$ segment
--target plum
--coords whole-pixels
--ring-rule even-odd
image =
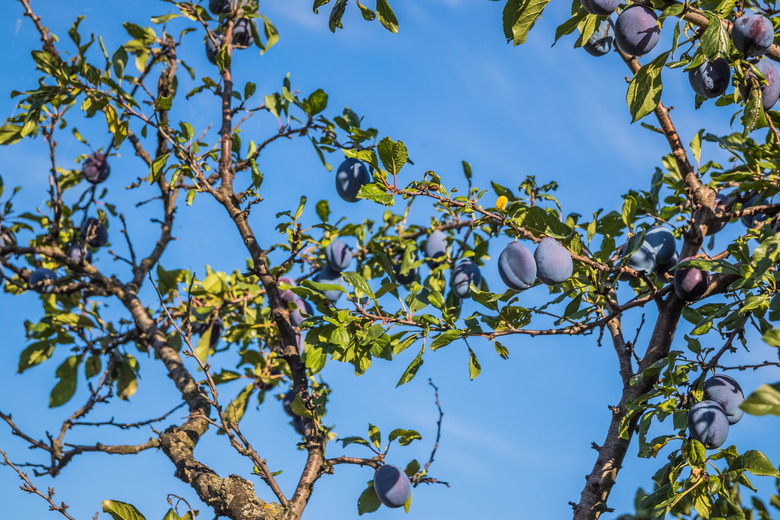
[[[709,99],[718,97],[724,93],[729,85],[731,77],[731,73],[728,61],[724,58],[720,57],[713,61],[706,61],[698,67],[689,71],[689,81],[695,93],[702,97]]]
[[[759,223],[764,221],[768,216],[764,214],[756,214],[752,215],[744,215],[739,218],[742,224],[748,228],[753,228]],[[745,209],[754,206],[759,206],[764,205],[767,203],[766,199],[760,198],[757,194],[748,200],[741,209]]]
[[[498,267],[499,274],[503,282],[510,288],[516,290],[523,290],[528,288],[534,283],[537,273],[537,264],[535,258],[527,248],[518,242],[513,242],[508,244],[499,256]]]
[[[464,258],[457,264],[452,273],[451,284],[453,291],[459,298],[468,298],[470,294],[470,285],[473,284],[478,286],[481,282],[481,274],[478,267],[471,258]]]
[[[720,447],[726,440],[728,436],[729,424],[728,420],[724,411],[716,402],[709,400],[705,400],[696,403],[689,409],[688,418],[688,428],[691,438],[702,442],[706,448],[711,449]]]
[[[293,411],[291,406],[294,400],[296,395],[293,389],[291,389],[283,396],[282,403],[283,409],[288,416],[292,417],[296,417],[296,415]]]
[[[300,435],[304,435],[305,430],[304,425],[303,418],[299,416],[295,415],[297,416],[294,416],[292,421],[292,425],[295,431]]]
[[[424,252],[427,259],[427,265],[432,269],[443,262],[445,260],[447,249],[447,235],[443,232],[439,230],[434,230],[428,237],[424,245]]]
[[[50,293],[54,290],[58,277],[56,273],[53,270],[39,267],[32,272],[29,278],[29,285],[32,290],[39,293]]]
[[[213,14],[218,15],[223,13],[227,13],[231,11],[233,2],[230,0],[209,0],[208,7]]]
[[[209,62],[216,65],[217,61],[217,55],[220,48],[222,44],[222,37],[215,33],[216,44],[207,36],[205,41],[206,45],[206,55]]]
[[[92,252],[87,248],[85,244],[74,244],[67,250],[67,254],[70,259],[76,262],[80,262],[85,261],[88,263],[92,263]]]
[[[253,21],[247,18],[240,18],[235,21],[233,29],[233,43],[234,47],[245,48],[252,45],[254,40],[252,30]]]
[[[334,272],[326,265],[314,276],[313,280],[318,283],[338,285],[343,286],[344,282],[343,278],[339,272]],[[342,292],[337,290],[327,290],[322,293],[331,303],[335,303],[341,296]]]
[[[381,466],[376,472],[374,478],[374,489],[379,500],[386,506],[392,508],[402,507],[407,501],[411,494],[411,484],[406,474],[398,467],[386,464]]]
[[[610,18],[602,21],[583,46],[583,49],[590,54],[597,57],[603,56],[609,53],[612,49],[614,38],[614,27]]]
[[[294,301],[299,298],[291,289],[287,289],[283,290],[280,290],[280,295],[283,300],[289,303]],[[278,278],[278,283],[283,283],[291,287],[295,287],[296,285],[295,281],[289,278],[285,277]]]
[[[726,375],[720,374],[712,377],[706,380],[704,386],[704,399],[712,401],[718,404],[723,410],[727,418],[730,425],[737,423],[742,417],[744,413],[740,406],[744,400],[744,395],[740,386],[734,379]]]
[[[371,182],[371,177],[365,165],[357,159],[351,158],[347,158],[338,168],[336,176],[336,186],[338,194],[342,199],[348,202],[356,202],[359,191],[362,186]]]
[[[110,167],[103,153],[99,152],[94,152],[84,161],[82,169],[82,175],[87,181],[93,184],[97,184],[106,180],[110,173]]]
[[[534,253],[534,257],[536,265],[536,277],[542,282],[546,284],[551,285],[564,282],[570,278],[573,272],[573,264],[571,256],[568,250],[561,245],[557,240],[549,237],[544,237],[538,245]]]
[[[8,228],[0,227],[0,249],[7,247],[12,247],[17,245],[17,241],[14,233]],[[3,254],[4,258],[10,256],[10,252]]]
[[[716,215],[730,210],[733,203],[733,198],[719,192],[716,196],[715,205],[713,209]],[[715,234],[720,231],[726,226],[727,222],[726,220],[712,224],[708,229],[706,235],[709,236]]]
[[[96,218],[92,217],[88,217],[83,222],[80,229],[83,238],[89,246],[98,248],[104,246],[108,243],[108,233],[106,227]]]
[[[706,292],[710,281],[710,277],[708,272],[694,267],[689,268],[679,268],[674,271],[674,280],[673,282],[674,290],[678,297],[684,301],[691,302],[699,300]],[[691,257],[687,257],[683,261],[694,259]]]
[[[293,301],[296,309],[290,312],[290,317],[292,325],[296,327],[300,326],[304,319],[303,313],[310,315],[312,315],[313,311],[311,305],[306,301],[298,298]]]
[[[615,42],[621,51],[632,56],[642,56],[652,50],[658,42],[660,34],[660,30],[657,24],[657,16],[654,11],[641,4],[632,4],[618,16],[615,26]]]
[[[676,251],[670,260],[662,264],[656,264],[656,270],[655,268],[656,273],[661,274],[665,274],[669,271],[675,266],[679,263],[679,256]]]
[[[768,51],[772,44],[774,39],[773,27],[771,21],[767,18],[758,14],[754,14],[740,17],[733,23],[731,37],[735,47],[741,52],[748,56],[762,56]]]
[[[603,16],[607,16],[614,12],[620,3],[620,0],[581,0],[582,6],[588,13]]]
[[[663,264],[669,262],[676,252],[676,245],[674,237],[671,230],[663,226],[655,226],[646,231],[644,245],[648,245],[655,255],[655,260],[656,264]]]
[[[656,260],[655,253],[652,247],[645,241],[638,250],[631,254],[627,266],[635,270],[649,275],[656,269]]]
[[[407,285],[419,280],[419,267],[411,267],[404,273],[401,271],[403,263],[403,255],[399,254],[393,257],[394,274],[397,282],[403,285]],[[416,261],[420,258],[416,250],[414,256],[414,260]]]
[[[346,269],[352,261],[353,257],[352,251],[344,241],[339,239],[336,239],[329,243],[325,250],[325,255],[327,264],[330,269],[335,272],[340,272]]]
[[[764,77],[766,81],[767,85],[760,85],[760,89],[762,98],[762,105],[765,110],[770,110],[775,104],[780,96],[780,75],[774,65],[766,58],[761,60],[752,60],[751,63],[754,64]],[[742,97],[747,101],[750,95],[750,91],[747,85],[741,85],[739,89]],[[749,70],[748,75],[749,78],[755,78],[755,75]]]

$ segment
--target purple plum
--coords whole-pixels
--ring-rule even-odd
[[[552,285],[564,282],[570,278],[573,272],[573,263],[570,252],[556,240],[549,237],[544,237],[538,245],[534,253],[534,257],[536,265],[536,277],[545,284]]]
[[[700,441],[708,449],[712,449],[720,447],[726,440],[728,436],[729,426],[728,420],[724,411],[716,402],[708,400],[704,400],[695,404],[689,409],[688,418],[688,428],[691,438]]]
[[[392,508],[398,508],[403,506],[407,501],[411,494],[411,485],[408,477],[401,469],[395,466],[385,464],[376,471],[374,478],[374,489],[379,500],[386,506]]]
[[[583,46],[583,49],[590,54],[597,57],[603,56],[609,53],[612,49],[614,38],[614,26],[610,18],[602,21]]]
[[[704,399],[713,401],[721,407],[726,415],[729,424],[735,424],[741,419],[744,413],[740,406],[744,400],[744,394],[739,384],[732,377],[722,374],[718,374],[706,380],[704,386]]]
[[[535,258],[527,248],[518,242],[513,242],[508,244],[499,256],[498,267],[499,274],[502,280],[510,289],[519,290],[527,289],[533,285],[537,275],[537,264]]]
[[[89,183],[96,184],[101,183],[107,179],[110,173],[110,167],[103,153],[99,152],[94,152],[84,161],[82,169],[82,175]]]
[[[424,251],[427,261],[428,266],[432,269],[443,262],[446,258],[447,248],[447,235],[443,232],[439,230],[434,230],[428,237],[424,245]]]
[[[770,110],[776,103],[780,95],[780,75],[774,65],[766,58],[761,60],[753,60],[751,61],[761,73],[766,81],[766,84],[759,85],[762,98],[762,105],[765,110]],[[740,85],[739,90],[742,97],[747,101],[750,95],[750,91],[747,85]],[[755,75],[750,70],[747,77],[755,79]]]
[[[362,186],[371,182],[371,177],[365,165],[357,159],[351,158],[347,158],[339,167],[336,174],[336,186],[338,194],[342,199],[348,202],[356,202],[359,191]]]
[[[481,282],[481,274],[478,267],[471,258],[464,258],[457,264],[452,273],[451,282],[453,291],[459,298],[466,298],[470,296],[470,285],[473,284],[478,286]]]
[[[615,42],[620,50],[627,54],[634,56],[643,56],[652,50],[658,42],[660,34],[660,30],[657,24],[657,16],[654,11],[641,4],[632,4],[618,16],[615,26]]]
[[[53,292],[58,278],[57,274],[53,270],[46,268],[41,268],[39,267],[32,272],[29,278],[29,286],[33,291],[44,294]]]
[[[731,72],[728,61],[724,58],[720,57],[713,61],[706,61],[698,67],[689,71],[689,81],[695,93],[702,97],[709,99],[721,96],[728,88],[731,78]]]
[[[767,18],[758,14],[753,14],[740,17],[733,23],[731,37],[735,47],[741,52],[748,56],[754,57],[764,55],[768,51],[772,44],[774,39],[774,32],[772,22]]]
[[[706,292],[709,286],[710,277],[708,272],[694,267],[689,268],[681,268],[675,269],[673,282],[674,290],[678,297],[684,301],[691,302],[699,300]],[[684,258],[683,261],[692,260],[692,257]]]
[[[326,261],[331,270],[335,272],[340,272],[348,268],[353,258],[352,250],[349,247],[342,239],[336,239],[329,243],[325,250]]]
[[[103,225],[97,218],[91,217],[87,217],[83,222],[80,229],[83,238],[89,246],[97,248],[104,246],[108,243],[108,232],[105,225]]]
[[[582,5],[588,13],[603,16],[607,16],[616,10],[621,0],[581,0]]]

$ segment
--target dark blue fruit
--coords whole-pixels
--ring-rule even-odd
[[[253,21],[247,18],[240,18],[235,21],[233,29],[233,45],[236,47],[247,47],[251,46],[254,40],[253,38],[252,29]]]
[[[87,263],[91,263],[92,259],[92,254],[90,250],[83,244],[74,244],[67,250],[67,254],[70,259],[76,262],[86,261]]]
[[[289,303],[295,301],[298,297],[291,289],[287,289],[283,290],[280,290],[280,296],[284,301]],[[278,283],[283,283],[291,287],[295,287],[296,285],[295,281],[287,277],[283,277],[278,279]]]
[[[716,194],[715,206],[713,210],[716,215],[721,214],[730,210],[732,205],[733,205],[734,199],[722,193]],[[706,234],[707,236],[712,235],[722,230],[728,222],[724,220],[713,224],[709,227]]]
[[[305,430],[304,425],[303,418],[299,416],[295,415],[297,416],[294,416],[292,421],[292,425],[295,431],[300,435],[304,435]]]
[[[83,239],[92,247],[100,247],[105,246],[108,242],[108,232],[106,228],[97,218],[91,217],[85,219],[80,228]]]
[[[606,16],[614,12],[620,3],[620,0],[581,0],[582,5],[587,12],[597,15]]]
[[[56,273],[53,270],[45,268],[36,268],[31,274],[29,280],[30,288],[34,291],[40,293],[51,293],[54,289],[58,278]]]
[[[434,230],[429,236],[424,245],[424,252],[427,259],[427,264],[432,269],[443,262],[446,258],[447,246],[447,235],[439,230]]]
[[[573,264],[571,256],[568,250],[561,245],[558,241],[550,237],[546,237],[541,240],[534,253],[534,257],[536,265],[536,277],[545,284],[551,285],[564,282],[570,278],[573,272]]]
[[[731,36],[733,43],[738,50],[748,56],[762,56],[768,51],[772,44],[774,39],[774,33],[771,21],[762,15],[754,14],[738,18],[733,24]]]
[[[662,226],[655,226],[646,231],[644,242],[653,252],[655,256],[655,260],[656,264],[663,264],[671,260],[675,253],[676,249],[676,245],[674,237],[671,230]]]
[[[104,155],[100,152],[95,152],[86,158],[83,164],[82,173],[83,177],[89,182],[95,184],[101,183],[107,179],[110,173],[110,167]]]
[[[521,290],[529,288],[534,283],[537,273],[537,266],[535,258],[528,249],[518,242],[512,242],[506,246],[499,257],[498,268],[499,274],[503,282],[510,288],[516,290]]]
[[[625,53],[634,56],[642,56],[652,50],[658,42],[660,34],[660,30],[656,23],[657,17],[654,11],[640,4],[632,4],[618,16],[615,26],[615,41],[619,49]]]
[[[689,80],[693,89],[698,95],[708,99],[717,97],[725,93],[729,85],[731,78],[731,73],[727,59],[721,57],[713,61],[706,61],[698,67],[689,71]]]
[[[477,265],[469,258],[463,258],[456,266],[453,271],[451,279],[451,285],[454,293],[461,298],[467,298],[470,294],[470,285],[473,284],[478,286],[481,282],[481,274]]]
[[[760,85],[760,89],[762,98],[762,105],[765,110],[770,110],[776,103],[780,95],[780,75],[774,65],[766,58],[761,60],[753,60],[751,61],[761,73],[766,81],[766,84]],[[746,100],[748,99],[750,92],[746,85],[741,85],[739,89],[742,97]],[[755,75],[749,70],[748,75],[749,78],[755,78]]]
[[[692,438],[701,442],[706,448],[711,449],[720,447],[726,440],[728,436],[729,424],[728,420],[724,411],[716,402],[708,400],[704,400],[691,406],[688,415],[688,427],[689,433]]]
[[[232,8],[232,4],[231,0],[210,0],[208,5],[209,9],[213,14],[217,15],[230,12]]]
[[[762,214],[756,214],[752,215],[744,215],[740,217],[740,221],[748,228],[752,228],[762,221],[766,220],[767,216]],[[746,209],[753,206],[759,206],[764,205],[768,202],[766,200],[755,195],[749,199],[747,203],[744,204],[742,209]]]
[[[376,471],[374,478],[374,489],[379,500],[386,506],[392,508],[402,507],[407,501],[411,494],[411,485],[409,480],[405,473],[399,468],[395,466],[385,464]]]
[[[352,261],[353,257],[352,251],[345,242],[337,238],[326,246],[325,253],[326,261],[331,270],[335,272],[340,272],[346,269]]]
[[[292,325],[296,327],[300,326],[305,319],[304,314],[312,315],[313,311],[311,305],[306,301],[299,298],[293,301],[296,308],[290,312],[290,317]]]
[[[655,270],[656,264],[655,254],[651,246],[645,241],[640,248],[631,255],[627,265],[634,270],[645,273],[649,275]]]
[[[338,194],[342,199],[348,202],[356,202],[358,193],[362,186],[371,182],[371,178],[367,168],[363,163],[356,159],[352,158],[347,158],[339,167],[336,174],[336,186]]]
[[[393,257],[393,267],[396,280],[399,284],[406,285],[419,280],[419,268],[415,267],[409,268],[406,272],[402,272],[403,256],[399,254]],[[416,250],[413,258],[416,261],[420,258]]]
[[[675,292],[680,299],[687,302],[691,302],[699,300],[706,292],[710,281],[710,277],[708,272],[694,267],[689,268],[679,268],[674,271],[674,279],[673,284]],[[693,258],[689,257],[683,260],[690,260]]]
[[[665,263],[656,265],[656,273],[660,274],[664,274],[669,271],[679,263],[679,256],[677,252],[675,252],[671,259]]]
[[[705,381],[704,388],[704,399],[713,401],[719,405],[723,410],[728,420],[728,424],[735,424],[741,419],[744,413],[740,406],[744,400],[744,394],[739,384],[732,378],[726,375],[719,374],[712,377]]]
[[[295,417],[297,415],[293,411],[291,407],[296,395],[293,389],[287,392],[284,396],[282,400],[283,409],[287,415],[291,417]]]
[[[614,38],[614,27],[610,18],[602,21],[583,46],[583,49],[590,54],[597,57],[603,56],[609,53],[612,49]]]
[[[332,271],[326,264],[316,275],[313,280],[316,282],[324,284],[331,284],[343,286],[344,282],[343,278],[340,273]],[[322,293],[330,302],[335,303],[341,296],[342,292],[337,290],[327,290]]]
[[[206,54],[207,58],[211,63],[216,65],[217,61],[217,55],[222,42],[222,38],[215,33],[214,35],[217,41],[217,46],[212,41],[212,39],[207,36],[206,39]]]

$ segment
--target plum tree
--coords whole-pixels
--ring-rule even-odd
[[[470,285],[473,284],[479,286],[482,280],[479,268],[471,258],[464,258],[456,265],[452,272],[451,283],[453,291],[459,298],[468,298],[471,292]]]
[[[731,77],[731,72],[728,61],[723,56],[711,61],[709,59],[697,67],[689,70],[689,79],[691,86],[696,94],[708,99],[718,97],[725,93],[730,83]]]
[[[573,272],[573,263],[570,252],[565,248],[556,240],[550,237],[544,237],[538,245],[534,253],[534,258],[536,265],[536,277],[542,282],[546,284],[551,285],[562,283],[569,279]]]
[[[715,401],[704,400],[692,405],[688,413],[688,429],[691,437],[696,440],[702,443],[706,448],[711,449],[717,448],[724,444],[728,436],[729,430],[729,422],[724,411]]]
[[[702,2],[629,3],[615,24],[593,11],[610,9],[607,0],[573,4],[504,0],[500,23],[508,42],[519,44],[565,12],[553,34],[604,58],[594,65],[611,73],[577,73],[577,93],[611,92],[595,81],[626,85],[627,120],[608,116],[585,128],[575,103],[557,132],[588,131],[587,140],[559,138],[562,153],[531,145],[544,130],[535,110],[545,96],[510,91],[526,133],[518,157],[502,157],[505,136],[489,135],[496,120],[486,111],[479,127],[464,118],[474,99],[458,99],[447,112],[468,124],[429,119],[421,108],[444,100],[422,73],[412,89],[397,87],[420,69],[399,56],[392,37],[373,49],[366,32],[328,45],[295,7],[252,0],[163,2],[148,25],[111,16],[103,28],[81,17],[69,28],[34,0],[18,0],[17,20],[30,30],[0,32],[8,47],[32,47],[31,62],[9,57],[7,118],[0,130],[0,146],[15,145],[5,164],[21,163],[27,169],[0,182],[3,218],[0,245],[4,295],[17,338],[8,340],[6,369],[19,372],[40,417],[26,422],[27,402],[1,404],[3,461],[56,514],[70,515],[13,462],[16,458],[46,479],[65,474],[92,453],[159,456],[170,468],[164,487],[142,477],[144,496],[179,493],[194,504],[190,513],[169,510],[166,519],[207,515],[232,519],[299,520],[306,515],[344,517],[335,496],[313,499],[323,481],[365,472],[353,492],[359,514],[409,505],[411,486],[443,512],[417,516],[512,516],[514,504],[476,499],[478,512],[431,494],[459,464],[437,464],[452,438],[435,389],[436,416],[418,434],[415,388],[402,402],[392,388],[417,381],[432,367],[450,382],[500,373],[485,356],[512,363],[515,395],[527,395],[527,370],[547,381],[600,377],[574,406],[552,383],[522,407],[538,400],[541,412],[594,403],[593,420],[604,418],[603,438],[565,442],[596,453],[571,513],[575,520],[596,520],[619,508],[629,508],[626,518],[764,518],[780,496],[756,489],[745,475],[779,478],[772,438],[725,439],[739,413],[780,415],[780,384],[764,384],[743,400],[716,371],[767,380],[779,364],[767,346],[780,346],[778,179],[780,121],[772,109],[780,48],[772,44],[755,64],[727,36],[732,27],[751,36],[742,4]],[[390,2],[314,1],[313,10],[330,11],[324,23],[334,32],[358,18],[397,32],[399,23]],[[574,156],[583,189],[572,202],[556,182],[517,176],[511,167],[556,168]],[[270,19],[281,11],[306,29],[297,49],[279,59],[267,52],[281,37]],[[633,506],[616,484],[636,455],[654,466]],[[528,448],[530,428],[493,429],[490,444]],[[670,110],[665,82],[687,70],[696,98],[688,93]],[[391,107],[379,120],[400,134],[412,128],[406,144],[371,127],[373,102]],[[107,500],[102,509],[115,519],[149,518],[129,503]],[[559,448],[560,413],[547,413],[538,430]],[[365,94],[366,115],[333,103],[347,92]],[[630,185],[618,204],[597,168]],[[772,3],[749,5],[777,26],[780,16]],[[513,501],[530,505],[528,481],[519,476]],[[576,335],[576,364],[555,347]],[[656,169],[643,163],[643,153],[666,146]],[[298,84],[301,50],[316,64]],[[489,472],[491,460],[473,441],[468,448]],[[692,126],[721,117],[727,132]],[[354,433],[351,420],[370,420],[367,435]],[[345,89],[336,96],[314,85],[325,68],[324,86]],[[108,241],[108,224],[117,234],[110,251],[93,254]],[[454,154],[486,150],[473,165]],[[457,126],[467,127],[473,139],[450,139]],[[346,393],[353,372],[364,395]],[[506,406],[477,410],[507,418]],[[592,162],[604,150],[616,167]],[[434,448],[414,454],[424,434]],[[628,177],[616,166],[625,158],[634,170]],[[537,23],[548,3],[559,10]],[[451,2],[451,14],[474,7]],[[448,160],[456,159],[463,176],[453,174]],[[721,90],[732,76],[738,92]],[[427,152],[446,148],[446,161]],[[527,336],[543,348],[525,349]],[[598,356],[579,346],[599,345]],[[533,81],[550,80],[542,69]],[[750,346],[750,362],[738,355]]]
[[[374,476],[374,489],[379,500],[386,506],[392,508],[402,507],[407,501],[411,495],[411,485],[408,476],[399,468],[390,464],[385,464],[378,468]]]
[[[610,18],[601,21],[596,29],[583,46],[583,49],[590,54],[597,57],[607,55],[612,49],[614,38],[614,26]]]
[[[498,271],[502,280],[510,289],[519,290],[523,290],[528,288],[533,285],[537,275],[537,264],[535,258],[527,248],[518,242],[512,242],[507,245],[499,256],[498,267]]]
[[[710,282],[710,277],[708,272],[695,267],[684,268],[679,268],[675,269],[674,274],[673,286],[676,294],[680,299],[686,302],[692,302],[701,299],[708,289]],[[692,260],[692,257],[684,258],[683,261]]]
[[[658,43],[660,36],[660,30],[657,24],[658,17],[653,10],[641,4],[632,4],[620,13],[615,24],[615,42],[619,49],[630,56],[643,56],[652,50]]]
[[[736,424],[743,416],[745,412],[739,407],[744,401],[744,395],[740,386],[734,379],[729,376],[722,374],[718,374],[706,380],[704,386],[704,399],[717,403],[723,410],[727,418],[730,425]]]
[[[762,56],[767,53],[773,42],[774,38],[774,29],[771,21],[767,18],[759,14],[753,14],[740,17],[735,20],[732,27],[731,38],[736,48],[747,56]]]
[[[357,196],[362,186],[368,184],[371,178],[367,168],[361,161],[353,158],[348,158],[341,163],[336,172],[336,186],[338,194],[342,199],[348,202],[355,202],[358,200]]]

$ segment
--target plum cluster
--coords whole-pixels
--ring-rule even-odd
[[[531,287],[537,278],[544,284],[551,285],[562,283],[569,279],[573,272],[573,263],[570,252],[553,238],[547,237],[541,240],[533,256],[527,248],[518,242],[513,242],[506,246],[499,257],[498,269],[501,279],[510,289],[523,290]]]
[[[767,53],[774,41],[774,29],[770,19],[758,14],[750,14],[738,18],[732,25],[731,40],[735,48],[747,58],[752,58],[745,83],[739,86],[740,95],[746,100],[750,97],[751,85],[756,85],[761,95],[762,104],[765,110],[771,109],[780,97],[780,75],[775,67],[769,60],[759,59]],[[614,25],[610,18],[602,19],[583,47],[590,55],[603,56],[610,52],[614,42],[619,50],[631,56],[643,56],[648,53],[657,45],[660,35],[657,14],[646,5],[635,3],[624,9],[618,16]],[[725,57],[711,59],[689,68],[689,81],[694,92],[702,98],[711,99],[723,95],[731,82],[732,75],[729,63]],[[581,0],[583,8],[589,13],[601,16],[610,16],[620,4],[614,0]],[[764,81],[760,82],[755,70],[759,72]]]
[[[232,38],[233,47],[241,49],[251,46],[254,42],[253,31],[254,22],[248,18],[241,17],[235,20],[233,27]],[[224,26],[214,32],[216,43],[207,35],[205,41],[207,58],[212,64],[216,64],[216,59],[219,49],[222,45],[224,40]],[[229,14],[234,10],[236,4],[235,0],[209,0],[208,8],[214,15]]]
[[[688,415],[688,428],[691,438],[700,441],[706,448],[711,449],[717,448],[724,444],[728,436],[729,426],[737,423],[743,417],[743,412],[740,406],[744,399],[744,394],[739,384],[732,378],[726,375],[720,374],[707,379],[704,385],[704,399],[690,407]]]

